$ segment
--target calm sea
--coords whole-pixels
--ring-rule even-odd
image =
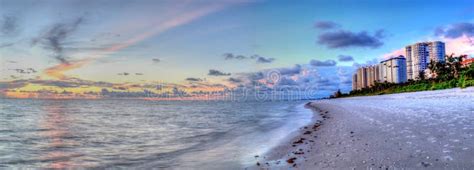
[[[50,100],[0,99],[0,167],[47,168],[85,168],[122,167],[186,169],[241,169],[255,164],[254,156],[263,154],[283,140],[293,131],[308,123],[313,115],[310,110],[303,108],[304,101],[282,102],[244,102],[202,101],[170,101],[118,100]]]

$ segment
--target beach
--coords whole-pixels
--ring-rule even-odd
[[[344,169],[353,168],[357,169],[378,168],[387,169],[410,168],[429,168],[433,169],[450,168],[460,169],[474,166],[474,87],[463,89],[453,89],[361,97],[355,97],[314,101],[307,104],[315,113],[311,123],[301,128],[285,142],[274,148],[265,155],[256,156],[256,169],[286,169],[290,167],[298,169]]]

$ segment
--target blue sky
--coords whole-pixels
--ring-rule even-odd
[[[325,75],[339,77],[336,70],[345,69],[350,76],[354,64],[375,60],[400,53],[400,49],[407,45],[418,41],[441,40],[455,44],[463,44],[462,49],[448,47],[448,52],[465,53],[472,55],[473,44],[465,42],[473,36],[469,26],[463,27],[455,25],[461,23],[473,24],[474,20],[474,4],[469,1],[410,1],[406,0],[388,1],[331,1],[327,0],[319,1],[200,1],[153,1],[149,0],[139,1],[87,1],[65,0],[35,1],[31,0],[19,1],[0,0],[0,24],[2,31],[0,35],[0,60],[2,67],[1,81],[6,82],[29,79],[66,81],[72,78],[94,81],[142,83],[163,82],[178,84],[188,84],[187,78],[198,78],[209,84],[219,83],[227,86],[231,86],[227,80],[235,75],[259,72],[263,70],[291,68],[298,64],[309,70],[314,69],[319,70],[318,76]],[[461,32],[463,36],[451,37],[441,34],[435,35],[435,29]],[[336,64],[323,66],[316,64],[310,65],[310,60],[317,61],[335,60]],[[225,53],[245,56],[245,59],[225,59]],[[208,75],[211,69],[232,74],[219,76]],[[29,74],[18,73],[18,69],[32,68],[37,72]],[[334,88],[350,89],[350,82],[339,83]],[[352,56],[353,61],[338,61],[338,55]],[[315,26],[319,23],[332,24],[333,28],[322,28]],[[67,71],[59,65],[67,65]],[[56,38],[54,43],[50,38]]]

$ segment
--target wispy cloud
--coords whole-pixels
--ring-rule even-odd
[[[260,64],[271,63],[277,59],[270,57],[264,57],[256,54],[251,56],[247,56],[239,54],[228,53],[224,53],[223,56],[225,60],[255,60],[256,63]]]
[[[10,15],[5,15],[1,18],[0,23],[0,35],[4,35],[7,36],[12,35],[18,32],[19,27],[18,25],[18,21],[17,17]]]
[[[227,53],[223,54],[223,55],[226,61],[227,60],[231,60],[235,59],[240,60],[248,59],[249,58],[243,55],[239,55],[231,53]]]
[[[43,71],[44,73],[45,74],[51,77],[56,78],[61,80],[70,79],[71,77],[66,76],[64,73],[64,72],[75,69],[79,68],[91,62],[91,60],[89,59],[84,59],[80,60],[70,61],[67,63],[61,63],[59,64],[48,68]]]
[[[127,76],[131,74],[127,72],[123,72],[121,73],[116,74],[122,76]]]
[[[154,63],[160,63],[161,61],[161,59],[157,58],[153,58],[152,61]]]
[[[274,58],[267,58],[260,56],[254,56],[252,57],[256,57],[256,62],[259,63],[271,63],[276,59]]]
[[[39,37],[32,40],[32,45],[35,45],[39,43],[46,49],[54,52],[54,58],[62,64],[69,64],[68,58],[64,55],[64,46],[65,40],[71,36],[71,34],[75,32],[78,28],[81,23],[83,23],[83,19],[84,18],[80,17],[69,23],[59,23],[55,24]]]
[[[14,43],[2,43],[4,44],[0,44],[0,49],[3,48],[10,47],[14,45]]]
[[[315,28],[325,30],[337,28],[341,27],[340,26],[340,25],[332,21],[319,21],[315,23],[314,26]]]
[[[18,69],[11,69],[20,74],[30,74],[37,73],[37,72],[36,70],[32,68],[28,68],[24,69],[16,68]]]
[[[209,5],[192,10],[180,13],[178,15],[169,18],[162,22],[158,22],[146,31],[136,35],[122,43],[116,45],[98,52],[90,55],[88,58],[76,61],[70,61],[67,63],[61,63],[46,69],[45,74],[51,77],[59,79],[65,79],[69,78],[64,74],[64,72],[82,67],[97,59],[102,58],[108,55],[126,48],[141,42],[146,39],[160,34],[169,30],[191,22],[215,12],[219,11],[234,3],[215,3]],[[178,9],[172,9],[175,10],[180,10]]]

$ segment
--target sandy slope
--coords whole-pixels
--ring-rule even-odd
[[[311,103],[319,113],[327,113],[328,119],[323,121],[322,126],[312,129],[319,116],[315,116],[314,122],[299,131],[299,135],[288,142],[276,148],[264,158],[258,158],[259,168],[284,169],[295,167],[299,169],[311,169],[320,168],[329,169],[354,168],[358,169],[377,168],[389,169],[400,168],[445,168],[456,169],[474,167],[474,87],[465,89],[454,89],[365,97],[357,97],[340,99],[316,101]],[[292,164],[286,161],[291,158],[296,158]],[[304,138],[301,143],[296,141]]]

